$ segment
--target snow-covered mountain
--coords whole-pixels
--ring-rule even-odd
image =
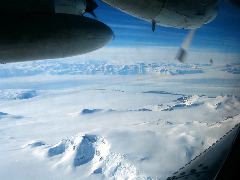
[[[67,62],[66,60],[62,61],[49,60],[47,61],[28,62],[12,64],[0,65],[0,77],[30,76],[35,75],[43,74],[60,75],[136,75],[153,74],[151,73],[158,74],[163,74],[176,75],[189,74],[204,73],[203,67],[210,66],[209,64],[183,64],[175,63],[177,64],[170,63],[172,64],[162,63],[141,63],[120,65],[114,64],[110,64],[106,62],[102,61],[72,62]]]
[[[236,63],[237,64],[227,64],[222,70],[229,73],[234,74],[240,74],[240,64]]]

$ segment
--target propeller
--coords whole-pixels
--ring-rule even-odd
[[[97,3],[93,0],[86,0],[86,6],[85,13],[87,13],[91,14],[94,18],[98,18],[97,17],[95,13],[94,10],[98,8],[98,7]]]
[[[178,51],[178,52],[175,59],[176,59],[180,62],[184,63],[187,57],[187,53],[188,49],[190,46],[195,34],[196,30],[197,29],[193,29],[191,30],[190,30],[183,42],[179,50]],[[240,8],[240,0],[227,0],[225,1],[229,2],[234,5]],[[210,63],[211,64],[213,64],[213,60],[211,58]]]
[[[190,46],[195,34],[196,30],[197,29],[194,29],[190,30],[183,42],[177,54],[175,59],[179,60],[178,61],[183,63],[184,62],[185,62],[187,55],[187,51]]]

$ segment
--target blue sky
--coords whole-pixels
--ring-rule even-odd
[[[136,18],[128,15],[110,7],[99,1],[97,1],[99,7],[96,11],[99,20],[109,25],[113,30],[115,34],[115,39],[111,42],[109,46],[120,47],[154,46],[169,47],[176,47],[180,46],[187,32],[186,30],[182,30],[173,28],[169,28],[158,26],[156,32],[153,33],[151,30],[151,24],[142,20]],[[212,22],[204,26],[198,30],[191,47],[197,49],[213,49],[221,51],[234,52],[238,52],[240,49],[240,9],[231,5],[227,3],[222,2],[220,6],[219,12],[217,18]]]

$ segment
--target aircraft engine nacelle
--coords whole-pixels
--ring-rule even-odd
[[[93,0],[26,0],[22,1],[18,0],[8,0],[1,3],[0,10],[1,14],[0,19],[1,26],[0,31],[0,63],[4,64],[6,63],[23,61],[47,59],[62,58],[83,54],[101,48],[113,38],[113,31],[105,24],[93,19],[82,16],[83,13],[87,12],[91,13],[97,6]]]
[[[102,47],[112,39],[112,30],[104,24],[98,21],[82,16],[64,14],[48,15],[37,14],[35,15],[21,14],[17,16],[13,15],[4,15],[0,16],[1,27],[0,30],[0,63],[5,63],[22,61],[46,59],[61,58],[87,53]]]
[[[201,27],[202,25],[211,21],[216,17],[218,8],[218,0],[102,0],[112,6],[132,15],[149,21],[153,21],[160,25],[170,27],[182,28],[189,29],[193,29]]]
[[[0,63],[5,63],[22,61],[46,59],[61,58],[87,53],[102,47],[112,39],[112,30],[104,24],[98,21],[82,16],[64,14],[48,15],[37,14],[35,15],[21,14],[17,16],[6,15],[0,16],[1,27],[0,30]]]

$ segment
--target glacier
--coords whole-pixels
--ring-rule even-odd
[[[115,179],[165,179],[170,175],[207,149],[227,132],[240,122],[240,105],[239,74],[223,70],[227,65],[216,66],[208,64],[150,63],[123,64],[119,65],[101,61],[92,61],[82,62],[50,61],[32,62],[0,65],[0,142],[1,146],[0,153],[0,179]]]

